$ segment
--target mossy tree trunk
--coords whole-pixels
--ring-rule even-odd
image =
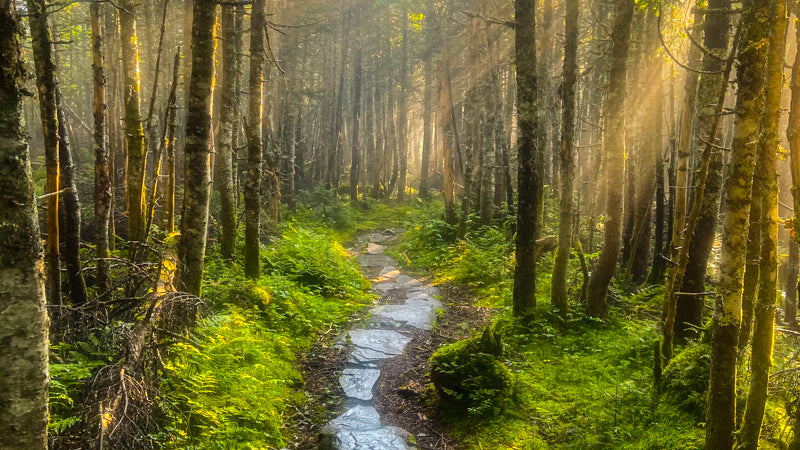
[[[605,127],[605,136],[603,140],[603,151],[605,158],[604,188],[606,195],[606,213],[604,225],[604,242],[596,266],[587,286],[587,313],[594,317],[605,318],[607,313],[607,303],[606,296],[609,284],[615,272],[621,246],[623,214],[623,187],[624,167],[624,131],[627,67],[630,31],[634,4],[629,0],[615,0],[615,16],[612,33],[611,70],[609,77],[608,96],[604,108],[607,113]]]
[[[761,229],[761,239],[758,295],[754,305],[754,324],[753,328],[750,387],[738,439],[738,448],[753,450],[758,448],[759,438],[765,410],[770,370],[772,366],[775,320],[775,311],[777,307],[778,231],[778,184],[776,166],[780,141],[778,127],[780,115],[787,18],[787,0],[771,0],[771,21],[765,99],[765,108],[761,123],[762,131],[759,147],[761,163],[757,167],[761,169],[755,176],[761,179],[763,200],[760,217]]]
[[[736,372],[738,335],[741,322],[743,280],[751,200],[753,173],[762,117],[767,46],[757,44],[769,40],[771,16],[772,11],[765,0],[748,0],[743,3],[741,41],[738,53],[738,92],[735,114],[735,128],[725,195],[722,243],[712,329],[712,342],[710,380],[706,426],[706,448],[726,450],[732,448],[735,423],[736,399]]]
[[[561,88],[562,102],[561,144],[560,159],[560,191],[558,247],[554,264],[551,287],[551,302],[564,316],[567,311],[567,272],[570,250],[572,245],[573,223],[573,180],[575,176],[574,145],[576,98],[575,90],[577,79],[577,62],[579,6],[579,0],[566,0],[564,59],[562,75],[563,80]]]
[[[128,240],[132,242],[131,257],[135,254],[135,242],[144,239],[145,217],[145,180],[146,158],[145,140],[140,109],[140,90],[139,51],[137,37],[136,11],[134,2],[130,0],[122,0],[119,8],[122,60],[124,79],[123,89],[124,93],[124,115],[127,156],[126,200],[128,213]]]
[[[177,278],[180,290],[199,296],[201,291],[202,276],[209,215],[209,205],[211,189],[211,154],[210,143],[211,121],[211,104],[213,84],[216,5],[213,0],[196,0],[194,4],[192,27],[192,54],[190,88],[188,96],[185,156],[184,201],[181,225],[181,237],[178,249],[179,262]]]
[[[262,108],[265,37],[265,0],[256,0],[252,7],[250,39],[249,97],[247,129],[247,172],[244,193],[245,215],[245,259],[244,268],[245,276],[252,279],[258,278],[260,265],[260,179],[262,168]]]
[[[0,342],[4,343],[0,356],[0,421],[0,450],[32,449],[47,450],[48,396],[48,321],[46,308],[42,251],[30,164],[30,156],[24,128],[23,91],[26,77],[20,50],[20,37],[21,27],[16,15],[14,1],[0,0],[0,65],[4,70],[0,71],[0,303],[4,311],[0,316]]]
[[[517,204],[516,261],[513,290],[513,312],[515,316],[523,316],[529,314],[536,304],[535,289],[535,241],[538,231],[538,206],[540,193],[538,175],[540,169],[536,167],[539,126],[539,108],[537,90],[537,77],[535,28],[536,3],[532,0],[515,0],[515,53],[518,109],[518,200]]]
[[[797,50],[794,58],[790,80],[791,96],[791,103],[787,131],[787,137],[790,152],[791,191],[793,200],[794,212],[792,218],[792,236],[796,246],[800,241],[800,27],[796,27],[796,36]],[[786,309],[787,314],[786,321],[791,326],[797,326],[796,315],[797,305],[795,300],[793,315],[788,317],[790,309]],[[798,447],[800,449],[800,433],[796,432]],[[796,7],[795,14],[800,14],[800,10]],[[797,288],[800,289],[800,283]]]

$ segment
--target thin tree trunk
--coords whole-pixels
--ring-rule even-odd
[[[247,130],[247,174],[244,193],[245,213],[245,255],[244,271],[247,278],[254,279],[258,278],[260,270],[260,197],[260,179],[262,168],[262,111],[263,81],[265,38],[264,32],[266,17],[265,0],[255,0],[252,8],[250,46],[250,67],[249,96]]]
[[[612,35],[611,69],[609,79],[608,97],[605,108],[608,112],[603,143],[606,165],[605,173],[606,207],[606,217],[604,225],[604,243],[594,271],[587,287],[587,311],[590,316],[605,318],[607,313],[607,303],[606,296],[609,284],[615,271],[621,245],[621,238],[623,215],[623,184],[619,182],[624,178],[624,147],[622,143],[624,128],[627,64],[631,21],[633,13],[633,2],[629,0],[615,0],[615,16]]]
[[[566,283],[569,254],[572,245],[573,185],[575,167],[574,154],[575,111],[576,102],[575,87],[577,83],[577,62],[579,6],[579,0],[566,0],[565,29],[566,38],[564,48],[564,58],[561,89],[562,101],[561,145],[560,160],[561,169],[560,184],[559,227],[558,247],[553,269],[551,289],[551,302],[564,316],[567,311],[567,287]]]
[[[90,6],[92,33],[93,85],[93,99],[95,174],[94,205],[95,209],[95,255],[97,262],[97,281],[98,297],[102,300],[107,299],[111,289],[110,272],[109,228],[112,219],[111,212],[113,199],[109,149],[106,140],[106,87],[105,64],[103,48],[104,35],[101,23],[102,17],[102,5],[101,0],[94,0]]]
[[[237,52],[237,41],[241,39],[241,33],[236,28],[236,6],[222,5],[222,48],[223,70],[221,85],[221,104],[219,143],[218,151],[219,159],[217,166],[217,183],[219,188],[221,208],[220,212],[222,229],[221,244],[221,254],[224,259],[232,259],[235,252],[237,225],[235,197],[235,191],[233,181],[233,164],[235,153],[233,145],[235,131],[238,125],[238,118],[236,114],[236,101],[238,95],[236,88],[241,57]]]
[[[179,263],[177,277],[179,289],[186,292],[199,296],[201,292],[202,276],[209,215],[209,206],[211,186],[211,153],[210,144],[211,122],[211,104],[213,83],[216,6],[213,0],[196,0],[194,4],[192,28],[192,55],[190,88],[187,106],[187,119],[185,152],[186,166],[184,185],[184,203],[181,224],[181,237],[178,248]]]
[[[53,41],[49,26],[45,0],[28,0],[29,21],[35,66],[41,123],[43,132],[47,180],[46,193],[50,194],[47,199],[47,244],[45,260],[48,304],[55,305],[61,304],[61,284],[59,242],[59,216],[58,212],[60,183],[58,122],[56,104],[56,85]]]
[[[785,292],[785,299],[783,307],[784,313],[783,322],[791,329],[797,329],[797,313],[798,275],[800,263],[800,247],[792,236],[789,245],[789,249],[787,265],[788,266],[786,283],[784,288]]]
[[[66,120],[62,105],[63,101],[60,90],[57,86],[56,92],[59,144],[59,161],[61,177],[60,185],[66,188],[62,197],[63,213],[63,230],[61,244],[63,249],[62,256],[66,270],[70,288],[69,295],[73,305],[85,305],[88,301],[88,295],[85,281],[82,272],[80,257],[80,237],[81,217],[80,204],[77,187],[75,180],[75,169],[66,130]]]
[[[122,0],[118,11],[120,19],[121,43],[124,80],[125,132],[127,143],[127,156],[126,160],[127,170],[127,182],[128,238],[132,245],[130,254],[132,258],[136,252],[136,242],[144,239],[145,217],[145,177],[146,159],[145,140],[140,109],[140,91],[139,52],[137,40],[135,5],[132,0]]]
[[[362,59],[358,33],[355,38],[355,46],[353,54],[354,64],[353,87],[353,121],[350,178],[350,199],[351,205],[356,205],[358,201],[358,187],[360,171],[361,156],[361,152],[359,140],[359,127],[361,119],[361,94],[362,88],[361,84],[362,72]],[[356,12],[356,21],[359,22],[360,14]]]
[[[0,225],[0,302],[3,306],[3,312],[0,316],[0,342],[4,343],[0,358],[0,432],[0,450],[32,449],[45,450],[48,446],[48,321],[45,296],[42,250],[30,164],[30,156],[24,127],[23,102],[24,96],[25,72],[20,50],[21,27],[16,15],[14,1],[0,0],[0,65],[3,69],[0,73]],[[32,8],[29,1],[29,12],[40,11]]]
[[[792,218],[792,238],[797,246],[800,242],[800,27],[796,27],[796,38],[797,48],[792,67],[792,73],[790,78],[791,98],[791,103],[786,134],[789,145],[790,154],[791,190],[793,200],[794,212]],[[797,304],[795,300],[792,309],[787,308],[785,322],[791,326],[797,327]],[[795,436],[796,448],[800,449],[800,419],[795,425]],[[796,6],[795,14],[800,13]],[[797,288],[800,290],[800,281]],[[796,299],[798,292],[794,293]],[[793,313],[790,317],[789,312]]]
[[[420,176],[419,197],[426,198],[429,194],[428,192],[429,188],[428,183],[431,154],[432,134],[432,124],[431,119],[432,111],[433,89],[433,58],[434,23],[435,17],[433,0],[426,0],[426,30],[425,43],[428,54],[425,58],[423,71],[424,77],[423,108],[423,113],[422,117],[423,125],[423,138],[421,160]]]
[[[398,190],[397,198],[400,202],[404,200],[407,183],[408,161],[408,108],[407,104],[408,100],[408,12],[402,9],[401,23],[402,21],[402,39],[400,69],[400,86],[401,90],[399,102],[398,119],[398,132],[399,136],[398,161],[399,165],[397,186]]]

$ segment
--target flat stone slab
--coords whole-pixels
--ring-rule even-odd
[[[346,396],[352,398],[368,401],[373,399],[372,389],[380,376],[380,369],[354,368],[347,368],[343,371],[339,380],[340,384],[344,391]]]
[[[357,405],[348,410],[344,414],[328,423],[321,431],[319,449],[324,450],[406,450],[415,448],[408,445],[410,433],[395,427],[381,425],[380,418],[374,407]]]
[[[416,298],[407,300],[404,304],[398,305],[382,305],[371,309],[373,325],[380,327],[405,328],[411,327],[426,330],[431,330],[436,318],[436,311],[442,308],[441,302],[429,296],[421,296]]]
[[[358,260],[360,265],[364,268],[383,268],[387,266],[395,264],[396,262],[393,258],[387,255],[379,254],[367,254],[359,256]]]
[[[392,358],[401,354],[406,346],[412,339],[393,330],[379,330],[351,330],[349,334],[351,342],[354,348],[352,353],[348,362],[359,365],[364,365],[373,367],[383,360]]]
[[[386,247],[382,245],[377,244],[370,242],[367,246],[366,253],[371,255],[382,254],[384,251]]]
[[[437,288],[433,286],[418,286],[412,288],[408,290],[407,294],[407,298],[412,298],[416,297],[420,295],[426,295],[432,297],[437,297],[441,296],[441,291]]]

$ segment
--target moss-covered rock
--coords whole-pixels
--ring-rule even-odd
[[[440,400],[440,407],[455,412],[467,412],[473,415],[478,415],[494,413],[510,398],[513,390],[513,380],[510,372],[501,359],[503,350],[501,338],[492,328],[486,328],[481,335],[454,343],[438,350],[431,358],[431,378]]]

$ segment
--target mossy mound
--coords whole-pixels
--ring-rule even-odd
[[[513,380],[510,372],[501,359],[503,350],[500,336],[490,328],[486,328],[481,335],[454,343],[438,350],[431,356],[431,379],[436,389],[442,408],[452,412],[467,412],[472,415],[482,415],[495,413],[510,399],[513,389]]]
[[[665,399],[679,407],[683,411],[695,413],[701,418],[704,413],[710,373],[710,343],[702,341],[688,346],[671,360],[664,370],[660,387]]]

